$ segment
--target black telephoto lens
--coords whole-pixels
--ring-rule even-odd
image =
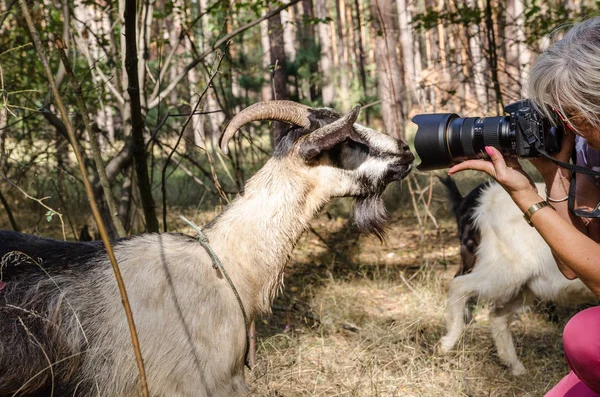
[[[493,146],[505,153],[510,154],[513,147],[514,136],[510,132],[508,116],[480,118],[480,117],[462,118],[452,112],[447,114],[423,114],[414,116],[412,120],[419,127],[415,139],[415,149],[422,162],[416,167],[420,170],[431,170],[447,168],[466,160],[486,157],[484,146]]]
[[[421,159],[421,163],[417,168],[420,170],[431,170],[445,168],[452,164],[453,161],[448,144],[448,126],[453,119],[459,118],[458,114],[450,113],[448,114],[422,114],[414,116],[412,120],[418,127],[417,133],[414,140],[415,150]]]

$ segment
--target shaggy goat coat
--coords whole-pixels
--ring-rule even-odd
[[[532,304],[536,298],[542,301],[573,304],[592,301],[596,299],[590,290],[579,280],[569,280],[560,273],[549,247],[536,230],[528,225],[519,209],[500,185],[490,182],[489,186],[479,187],[480,193],[473,212],[473,227],[480,231],[480,241],[476,251],[476,263],[471,273],[456,277],[450,282],[446,313],[447,333],[440,341],[442,353],[450,351],[458,341],[465,327],[464,317],[465,305],[470,298],[475,297],[480,301],[493,304],[489,317],[491,332],[501,361],[510,367],[513,374],[518,375],[525,373],[525,369],[517,355],[509,328],[515,313]],[[537,184],[538,192],[544,192],[544,184]]]
[[[138,396],[138,370],[134,358],[128,326],[112,268],[103,247],[99,242],[69,243],[11,232],[0,232],[0,279],[4,282],[0,295],[0,396],[32,394],[44,390],[57,396]],[[382,234],[384,217],[381,195],[388,183],[405,177],[414,158],[404,143],[354,123],[359,110],[341,118],[332,112],[309,109],[311,130],[292,130],[279,142],[272,159],[245,184],[244,193],[237,197],[228,208],[202,229],[238,291],[250,321],[258,315],[268,313],[274,296],[282,284],[283,270],[297,241],[317,212],[334,197],[351,196],[357,199],[356,220],[363,230]],[[219,270],[214,268],[206,251],[193,237],[177,234],[145,234],[115,241],[114,249],[128,293],[145,364],[150,395],[169,397],[185,396],[208,397],[237,395],[245,391],[244,366],[246,339],[244,319],[233,291]],[[312,150],[304,161],[297,152],[306,146]],[[325,115],[319,119],[311,119],[318,112]]]
[[[24,382],[22,373],[15,379],[10,374],[19,357],[38,357],[28,370],[33,379],[26,389],[36,390],[54,376],[57,395],[74,392],[60,389],[65,382],[92,395],[97,386],[103,396],[134,395],[137,385],[137,371],[127,324],[113,272],[102,243],[68,243],[2,231],[0,235],[1,255],[9,253],[3,265],[5,287],[0,296],[11,302],[1,306],[0,335],[15,335],[16,340],[0,339],[0,372],[9,375],[0,377],[0,390],[16,390]],[[197,239],[177,234],[147,234],[120,240],[113,245],[134,314],[152,395],[168,395],[182,386],[181,395],[225,396],[244,391],[243,370],[246,344],[243,317],[232,291]],[[302,191],[312,186],[292,175],[265,181],[256,181],[262,178],[272,178],[273,173],[261,172],[247,186],[244,196],[203,230],[231,277],[250,317],[269,312],[271,302],[282,282],[283,268],[297,239],[324,202],[324,197],[313,196],[311,201],[300,203],[308,195]],[[16,319],[26,332],[7,332],[2,328],[17,326],[8,317]],[[54,371],[34,376],[48,364],[55,361]],[[252,271],[244,272],[241,267],[252,263]],[[261,184],[261,192],[253,191],[253,184]],[[18,280],[10,275],[19,272]],[[82,373],[95,376],[81,378]],[[53,341],[45,347],[42,341]]]

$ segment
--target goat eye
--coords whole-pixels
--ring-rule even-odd
[[[370,151],[368,146],[362,143],[357,142],[349,139],[347,142],[348,148],[354,151],[357,151],[362,152],[368,155]]]

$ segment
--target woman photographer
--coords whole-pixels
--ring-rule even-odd
[[[529,94],[539,110],[549,117],[558,115],[566,125],[561,151],[553,157],[558,160],[568,163],[574,147],[577,154],[577,164],[596,171],[600,170],[600,16],[575,24],[561,40],[557,41],[536,60],[529,77]],[[571,173],[548,159],[536,159],[531,161],[542,175],[547,188],[547,202],[539,196],[532,180],[523,169],[516,158],[504,158],[498,150],[492,147],[485,147],[491,161],[469,160],[452,167],[447,173],[451,174],[468,169],[486,172],[502,185],[551,248],[561,273],[569,279],[579,278],[600,299],[600,222],[598,218],[575,217],[568,209],[568,191],[571,180]],[[600,396],[600,306],[584,310],[572,317],[565,327],[563,335],[565,356],[572,371],[547,393],[545,397],[570,396]],[[577,174],[576,199],[578,207],[600,208],[600,180],[584,174]]]

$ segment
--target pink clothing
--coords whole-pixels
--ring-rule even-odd
[[[547,397],[600,397],[600,306],[583,310],[571,318],[565,327],[563,335],[564,350],[566,359],[572,371],[544,396]]]
[[[598,397],[599,395],[587,387],[577,376],[572,370],[567,376],[566,376],[545,395],[545,397]]]

